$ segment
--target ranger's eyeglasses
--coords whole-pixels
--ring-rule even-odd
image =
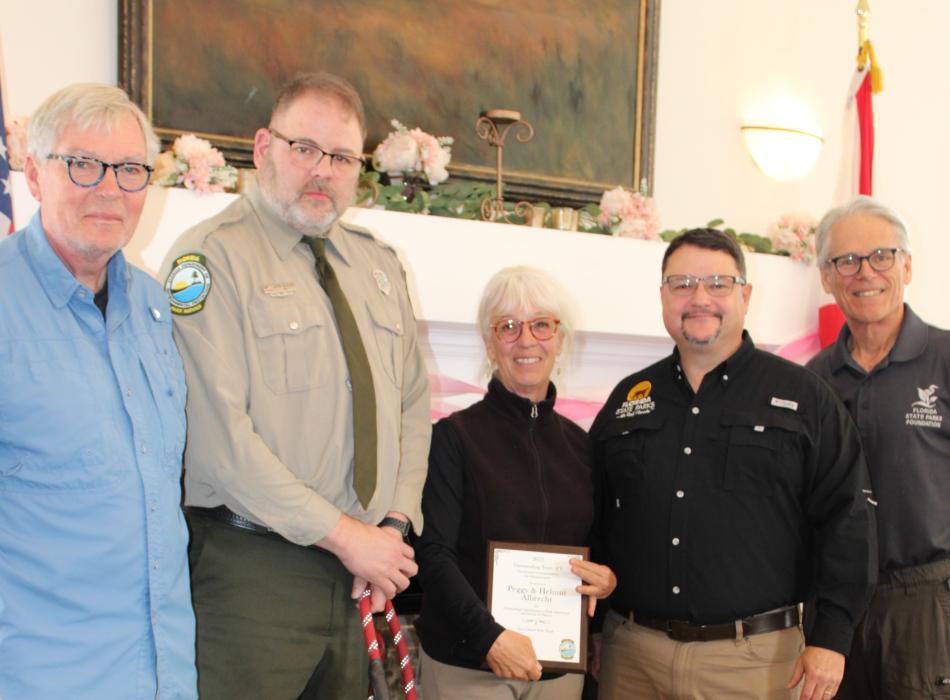
[[[329,153],[310,141],[297,140],[288,138],[273,128],[267,129],[271,135],[287,143],[290,151],[292,161],[298,166],[304,169],[311,170],[319,165],[324,158],[328,156],[332,171],[342,174],[349,174],[360,169],[364,162],[362,158],[352,155]]]

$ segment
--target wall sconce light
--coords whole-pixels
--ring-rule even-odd
[[[746,147],[757,166],[767,175],[778,180],[793,180],[801,178],[810,171],[816,161],[821,149],[823,138],[817,134],[797,129],[772,126],[746,125],[741,127]]]

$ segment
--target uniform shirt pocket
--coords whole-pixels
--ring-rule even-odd
[[[260,365],[260,371],[266,385],[274,392],[280,394],[311,389],[324,384],[328,381],[329,371],[328,363],[324,360],[331,353],[340,354],[336,331],[332,321],[321,306],[313,304],[302,304],[285,300],[262,301],[257,300],[251,303],[248,310],[255,336]]]
[[[721,472],[723,490],[770,496],[783,487],[798,491],[802,481],[802,453],[800,437],[803,430],[801,418],[797,414],[772,412],[758,413],[743,411],[725,411],[721,421],[723,440]]]
[[[373,334],[381,364],[386,374],[396,386],[402,386],[403,364],[403,342],[404,328],[398,307],[394,304],[386,304],[379,300],[366,303],[373,323]],[[370,351],[368,342],[366,352]]]

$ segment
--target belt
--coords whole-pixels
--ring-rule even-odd
[[[235,513],[225,506],[221,505],[216,507],[209,507],[187,506],[183,509],[189,514],[198,515],[216,520],[230,526],[260,535],[277,537],[285,542],[290,542],[274,530],[243,517]],[[332,552],[316,545],[310,545],[309,548],[334,556]]]
[[[685,621],[652,619],[629,612],[628,617],[635,623],[665,633],[670,639],[681,642],[697,642],[736,639],[786,629],[800,624],[799,605],[793,605],[752,616],[734,622],[706,625],[698,625]]]
[[[950,589],[950,557],[920,565],[878,572],[878,587],[901,587],[908,588],[936,583],[946,583]]]
[[[185,506],[185,511],[189,513],[208,517],[232,526],[238,528],[259,534],[266,535],[277,535],[277,533],[269,528],[252,521],[235,513],[225,506],[221,505],[216,507]]]

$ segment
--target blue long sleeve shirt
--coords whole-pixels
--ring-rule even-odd
[[[187,532],[180,506],[181,460],[185,435],[185,387],[181,361],[172,339],[168,300],[159,285],[116,253],[108,263],[108,303],[106,319],[95,305],[93,293],[75,279],[50,247],[38,213],[25,228],[0,242],[0,698],[22,700],[61,698],[99,700],[196,699],[195,640],[187,564]]]

